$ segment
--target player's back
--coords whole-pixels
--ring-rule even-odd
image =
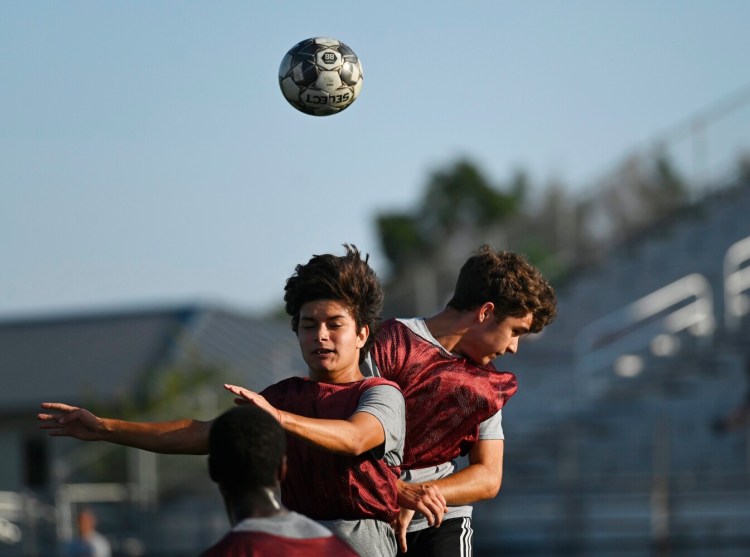
[[[201,557],[269,557],[273,556],[296,557],[316,557],[322,555],[349,557],[358,557],[356,553],[344,542],[332,534],[328,529],[297,513],[289,512],[274,517],[245,519],[239,523],[216,544],[201,554]]]

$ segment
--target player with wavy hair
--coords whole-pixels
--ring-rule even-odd
[[[484,244],[461,268],[453,296],[443,310],[430,318],[391,319],[382,324],[363,368],[365,373],[390,379],[399,385],[406,400],[407,432],[399,491],[400,515],[397,528],[400,550],[412,557],[471,556],[471,503],[495,497],[502,481],[504,440],[501,409],[518,388],[513,373],[497,370],[492,363],[499,356],[516,353],[520,338],[532,332],[538,333],[556,317],[556,294],[539,271],[518,254],[505,251],[498,252]],[[429,510],[413,517],[414,502],[419,497]],[[431,496],[450,505],[446,513],[434,512],[441,505],[430,502]],[[468,466],[458,471],[455,459],[468,454]]]
[[[405,434],[404,401],[397,384],[379,377],[364,378],[359,366],[380,313],[383,297],[380,281],[356,247],[347,245],[345,256],[315,255],[305,265],[298,265],[285,286],[286,308],[297,336],[302,356],[308,367],[308,378],[293,377],[275,384],[258,393],[233,385],[224,386],[235,395],[237,403],[254,404],[272,415],[288,434],[288,472],[281,485],[282,500],[287,507],[323,523],[362,555],[377,557],[395,555],[397,543],[390,523],[398,517],[397,487]],[[155,423],[137,423],[98,417],[83,409],[59,403],[43,403],[42,408],[53,412],[38,415],[43,427],[53,434],[88,440],[102,440],[161,453],[206,454],[211,422],[188,419]],[[433,499],[425,505],[417,500],[412,508],[440,513],[445,501]]]
[[[340,257],[329,254],[313,256],[307,264],[296,266],[295,273],[286,281],[284,301],[286,313],[291,316],[292,330],[298,335],[300,323],[300,313],[305,303],[323,299],[335,300],[344,305],[354,319],[357,329],[368,328],[370,332],[360,352],[362,360],[371,346],[373,335],[379,325],[383,303],[383,291],[378,277],[369,265],[369,255],[363,257],[355,246],[345,245],[346,253]]]

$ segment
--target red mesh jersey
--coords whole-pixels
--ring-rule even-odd
[[[309,538],[305,539],[291,538],[260,532],[230,532],[214,546],[202,553],[200,557],[266,557],[272,555],[277,555],[287,557],[316,557],[325,556],[356,557],[357,555],[347,544],[333,536],[321,538]]]
[[[396,320],[390,319],[382,324],[371,349],[372,358],[383,377],[395,382],[400,386],[406,402],[406,438],[404,459],[402,465],[404,469],[422,468],[447,462],[468,452],[478,438],[478,427],[481,422],[494,415],[517,390],[517,380],[511,372],[499,372],[491,363],[481,368],[465,358],[451,355],[418,335]]]
[[[396,482],[400,473],[399,468],[387,465],[383,459],[377,460],[368,453],[355,457],[340,455],[316,448],[290,435],[287,439],[288,474],[282,484],[282,500],[287,507],[316,520],[374,518],[390,523],[398,514]],[[357,382],[342,384],[318,383],[305,378],[289,378],[269,387],[261,393],[271,404],[280,409],[311,418],[336,419],[345,419],[355,412],[361,394],[366,390],[378,385],[398,386],[382,378],[370,378]]]

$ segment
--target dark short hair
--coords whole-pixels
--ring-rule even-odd
[[[488,301],[495,305],[494,315],[497,322],[509,317],[523,317],[529,313],[533,315],[531,332],[538,333],[556,317],[557,309],[556,293],[537,268],[532,265],[520,254],[507,251],[496,251],[486,244],[480,247],[465,263],[460,270],[453,296],[447,306],[463,311],[476,309]]]
[[[211,479],[230,490],[245,490],[260,487],[275,487],[278,481],[278,474],[285,452],[285,433],[275,418],[260,408],[249,404],[232,408],[221,415],[213,422],[209,435],[209,471]]]
[[[306,303],[319,300],[335,300],[348,309],[357,326],[358,331],[365,326],[369,327],[371,333],[360,353],[360,362],[364,359],[370,346],[380,319],[383,303],[383,289],[375,271],[368,265],[369,255],[362,256],[354,245],[344,244],[346,252],[344,256],[336,256],[331,254],[315,255],[305,264],[297,265],[294,274],[287,280],[285,288],[285,310],[291,317],[292,331],[298,333],[301,307]]]

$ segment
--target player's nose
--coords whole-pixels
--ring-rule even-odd
[[[317,328],[316,335],[316,340],[319,341],[323,341],[328,340],[328,332],[327,328],[323,325],[321,325],[321,326]]]
[[[518,341],[519,341],[518,337],[514,337],[511,341],[506,350],[506,351],[511,353],[512,354],[516,354],[518,349]]]

